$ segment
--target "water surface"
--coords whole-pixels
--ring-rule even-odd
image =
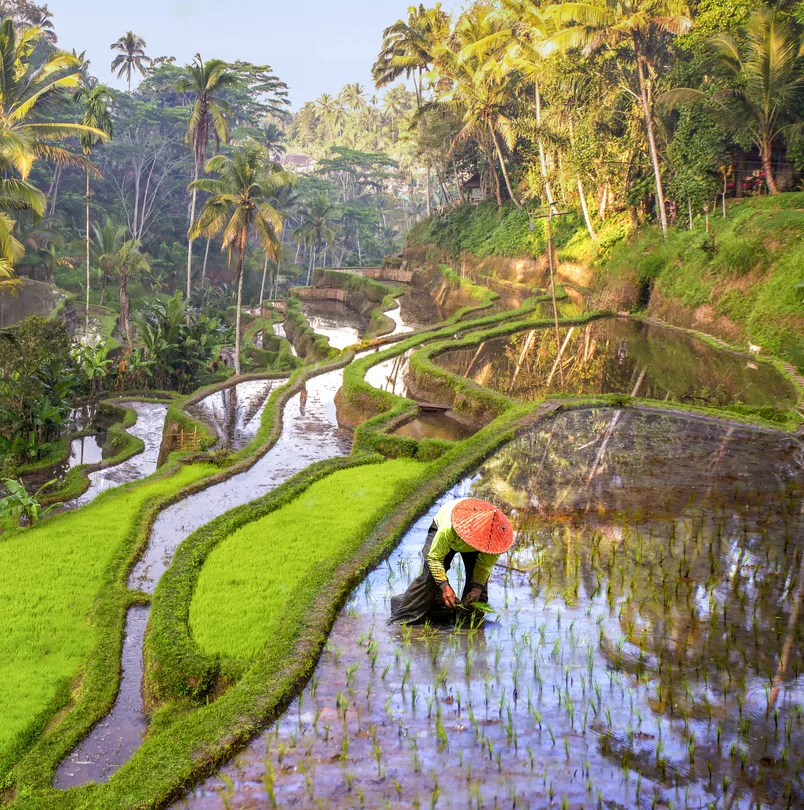
[[[558,342],[554,328],[521,331],[510,336],[490,339],[475,347],[447,351],[434,359],[438,365],[479,384],[524,400],[532,400],[551,394],[567,395],[620,393],[703,406],[721,406],[740,403],[755,407],[770,406],[785,408],[792,406],[799,399],[794,387],[770,364],[717,348],[677,330],[626,318],[610,318],[593,321],[585,326],[559,327]],[[557,348],[562,347],[559,363]]]
[[[439,501],[411,528],[396,551],[357,588],[337,620],[313,679],[280,720],[215,777],[196,788],[176,807],[205,808],[304,807],[395,807],[737,808],[801,806],[804,796],[795,772],[804,754],[802,655],[798,610],[804,590],[804,460],[801,442],[787,435],[680,415],[624,410],[587,409],[563,414],[509,443],[444,497],[471,494],[493,500],[511,514],[518,540],[493,571],[489,595],[496,615],[482,627],[386,626],[390,600],[421,568],[420,548]],[[452,573],[453,585],[461,586],[460,570]]]

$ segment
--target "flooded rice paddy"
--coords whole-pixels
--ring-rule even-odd
[[[529,330],[485,341],[476,347],[447,351],[434,359],[443,368],[497,391],[525,400],[537,399],[551,393],[568,395],[618,393],[703,406],[721,406],[736,403],[757,407],[763,406],[790,407],[798,400],[794,387],[769,364],[715,347],[680,331],[628,318],[610,318],[594,321],[584,326],[559,329],[560,361],[555,329]]]
[[[361,315],[340,301],[304,301],[301,305],[302,311],[311,329],[315,332],[326,337],[333,348],[342,349],[354,344],[359,343],[369,323],[369,319]]]
[[[337,620],[313,679],[280,719],[222,771],[175,805],[194,809],[278,807],[319,808],[750,808],[800,807],[804,799],[799,773],[804,764],[804,694],[800,609],[804,585],[804,449],[792,436],[684,415],[628,409],[585,409],[560,414],[503,447],[415,522],[396,551],[357,588]],[[468,494],[490,499],[508,511],[516,528],[516,544],[494,569],[489,590],[494,614],[485,624],[466,622],[461,626],[387,626],[389,599],[419,573],[425,531],[443,499]]]
[[[88,473],[89,487],[83,494],[65,503],[67,509],[87,504],[105,490],[125,483],[146,477],[156,470],[167,408],[166,404],[141,402],[122,402],[119,406],[134,409],[138,416],[134,425],[127,428],[127,432],[143,440],[144,447],[143,451],[118,464]],[[71,441],[69,456],[57,464],[23,475],[23,482],[29,491],[35,490],[54,479],[61,480],[75,466],[100,464],[117,451],[107,445],[108,429],[115,420],[106,414],[98,413],[94,405],[88,404],[74,410],[69,416],[66,427],[71,430],[96,430],[93,434],[76,438]]]
[[[244,447],[256,436],[261,422],[261,416],[274,385],[274,380],[250,380],[235,386],[229,386],[208,396],[199,402],[192,410],[192,415],[197,416],[213,426],[218,436],[217,447],[235,450]]]
[[[82,495],[66,504],[70,508],[80,506],[90,502],[103,491],[129,482],[142,479],[153,473],[157,468],[165,421],[168,405],[160,403],[136,402],[119,403],[123,407],[133,408],[137,414],[137,422],[126,430],[143,441],[144,450],[119,464],[89,473],[90,486]]]

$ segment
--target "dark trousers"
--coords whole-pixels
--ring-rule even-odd
[[[423,620],[427,616],[439,620],[447,620],[454,619],[457,610],[447,608],[443,602],[441,588],[434,578],[427,564],[427,557],[438,528],[434,521],[428,532],[425,544],[422,551],[423,561],[423,572],[412,582],[405,593],[391,597],[391,615],[388,622],[410,624]],[[466,580],[461,597],[464,601],[472,587],[473,574],[479,551],[460,552],[466,573]],[[451,550],[444,560],[444,569],[448,571],[457,552]],[[479,601],[488,602],[488,588],[484,585]]]

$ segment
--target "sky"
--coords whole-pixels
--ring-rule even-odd
[[[369,70],[380,48],[383,29],[405,15],[410,0],[243,0],[48,0],[61,49],[87,52],[93,75],[112,86],[125,87],[125,81],[115,79],[108,68],[113,56],[110,45],[130,30],[145,39],[149,57],[175,56],[178,64],[188,63],[197,51],[205,59],[243,60],[258,64],[269,64],[290,89],[291,110],[325,92],[335,96],[345,84],[357,81],[373,92]],[[446,8],[458,6],[449,0],[441,4]]]

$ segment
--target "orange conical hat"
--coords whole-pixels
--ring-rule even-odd
[[[467,498],[459,501],[452,510],[452,526],[462,540],[479,551],[498,554],[507,551],[513,543],[513,532],[510,522],[501,510],[489,503],[478,499]]]

